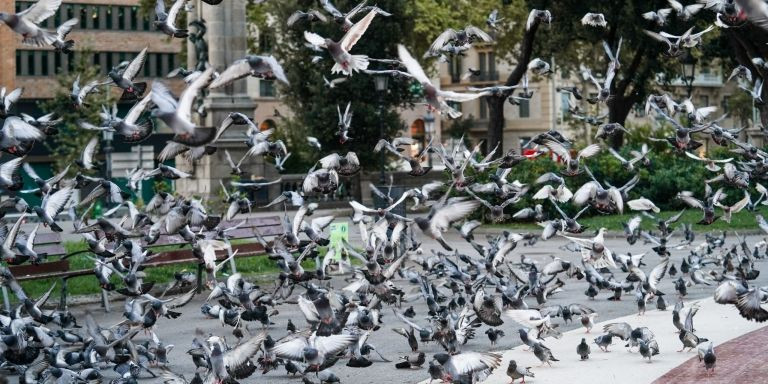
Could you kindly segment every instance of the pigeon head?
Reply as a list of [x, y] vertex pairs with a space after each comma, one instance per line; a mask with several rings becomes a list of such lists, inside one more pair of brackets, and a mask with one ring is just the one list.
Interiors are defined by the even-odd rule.
[[439, 363], [442, 365], [443, 365], [449, 361], [451, 357], [450, 356], [449, 354], [445, 353], [438, 353], [434, 355], [434, 359]]
[[319, 354], [317, 349], [310, 347], [304, 347], [303, 350], [303, 355], [305, 360], [308, 361], [312, 361], [318, 358]]
[[430, 225], [430, 221], [428, 219], [421, 217], [417, 217], [413, 219], [417, 225], [420, 229], [424, 231], [429, 229]]

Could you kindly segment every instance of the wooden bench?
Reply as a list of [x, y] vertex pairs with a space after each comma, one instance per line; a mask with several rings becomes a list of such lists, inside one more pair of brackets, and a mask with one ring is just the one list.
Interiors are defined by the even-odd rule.
[[[56, 278], [61, 278], [61, 292], [60, 305], [62, 309], [66, 308], [67, 298], [67, 280], [72, 277], [93, 275], [93, 269], [86, 269], [72, 270], [69, 257], [90, 252], [85, 250], [67, 254], [58, 233], [41, 233], [35, 238], [36, 252], [47, 252], [49, 257], [58, 259], [36, 265], [26, 264], [8, 267], [18, 281], [25, 281]], [[149, 249], [178, 245], [179, 249], [161, 251], [142, 265], [147, 268], [187, 263], [198, 263], [197, 273], [198, 279], [198, 293], [202, 288], [202, 276], [204, 268], [198, 259], [194, 257], [188, 243], [179, 236], [162, 234], [155, 243], [145, 246]], [[279, 216], [250, 218], [238, 228], [227, 232], [229, 240], [240, 240], [253, 239], [257, 232], [263, 236], [276, 236], [284, 233], [282, 220]], [[232, 252], [237, 252], [236, 258], [260, 255], [265, 253], [263, 246], [255, 242], [232, 244]], [[222, 221], [217, 228], [231, 228], [244, 220]], [[110, 311], [107, 291], [102, 289], [102, 304], [106, 311]], [[217, 251], [217, 259], [221, 261], [229, 257], [228, 251]], [[6, 309], [10, 309], [7, 292], [3, 286], [3, 292]], [[231, 272], [236, 274], [236, 267], [233, 258], [230, 264]], [[204, 235], [212, 235], [209, 231]]]

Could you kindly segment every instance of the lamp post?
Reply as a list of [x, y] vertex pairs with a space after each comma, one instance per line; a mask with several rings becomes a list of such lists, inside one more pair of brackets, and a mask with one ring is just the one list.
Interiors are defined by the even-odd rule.
[[[375, 89], [379, 96], [379, 109], [378, 113], [379, 117], [379, 121], [380, 139], [385, 139], [384, 126], [382, 121], [384, 106], [384, 96], [388, 88], [389, 76], [385, 75], [376, 75], [374, 77]], [[380, 185], [384, 185], [386, 181], [385, 178], [385, 156], [384, 151], [381, 151], [380, 178]]]
[[[425, 124], [425, 129], [427, 136], [427, 143], [431, 143], [433, 139], [434, 131], [435, 119], [434, 115], [431, 110], [427, 110], [427, 113], [423, 120]], [[431, 169], [432, 166], [432, 158], [431, 151], [427, 151], [428, 159], [428, 164]]]
[[112, 147], [112, 143], [114, 134], [113, 132], [105, 129], [102, 133], [102, 138], [104, 142], [103, 152], [105, 155], [105, 163], [106, 161], [104, 177], [107, 179], [111, 179], [112, 175], [112, 155], [114, 148]]
[[105, 163], [104, 178], [111, 181], [112, 173], [112, 155], [114, 148], [113, 149], [112, 144], [114, 133], [109, 130], [103, 130], [102, 133], [102, 138], [104, 142], [103, 148], [103, 152], [105, 155]]
[[687, 88], [687, 95], [689, 99], [692, 95], [693, 83], [695, 79], [695, 69], [698, 60], [689, 53], [691, 52], [687, 52], [681, 60], [682, 69], [683, 73], [682, 79]]

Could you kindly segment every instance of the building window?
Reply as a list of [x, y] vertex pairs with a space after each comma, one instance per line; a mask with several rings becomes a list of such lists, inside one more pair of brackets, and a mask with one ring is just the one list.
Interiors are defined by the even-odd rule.
[[23, 67], [22, 51], [17, 50], [16, 53], [16, 76], [20, 76], [23, 75], [22, 65]]
[[264, 131], [270, 129], [276, 128], [276, 125], [274, 121], [270, 119], [266, 119], [259, 125], [259, 129], [260, 131]]
[[415, 157], [419, 154], [426, 144], [425, 125], [424, 121], [421, 119], [417, 119], [411, 124], [410, 129], [410, 135], [413, 140], [414, 138], [415, 144], [411, 148], [411, 156]]
[[41, 58], [41, 75], [46, 76], [50, 75], [51, 73], [49, 69], [49, 51], [42, 51], [40, 52]]
[[721, 102], [721, 108], [723, 112], [723, 114], [726, 114], [730, 112], [729, 105], [730, 97], [732, 96], [728, 95], [724, 95]]
[[35, 67], [34, 52], [31, 52], [31, 51], [26, 53], [26, 58], [27, 66], [26, 71], [25, 71], [27, 75], [32, 75], [32, 76], [36, 75]]
[[705, 95], [701, 95], [700, 98], [700, 103], [699, 108], [709, 106], [709, 96]]
[[529, 137], [520, 137], [519, 139], [519, 143], [520, 153], [524, 153], [524, 147], [530, 142], [531, 138]]
[[560, 105], [561, 113], [565, 116], [569, 116], [570, 114], [570, 94], [568, 93], [561, 92], [560, 95], [561, 100]]
[[487, 71], [489, 78], [487, 78], [491, 81], [495, 81], [498, 80], [498, 73], [496, 72], [495, 53], [493, 52], [489, 52], [488, 55], [488, 71]]
[[123, 7], [119, 7], [117, 12], [118, 28], [120, 30], [125, 30], [126, 22], [126, 15], [125, 8]]
[[457, 55], [450, 59], [448, 63], [449, 65], [449, 70], [451, 77], [452, 83], [459, 83], [461, 79], [462, 73], [462, 61], [461, 56]]
[[130, 18], [130, 29], [136, 31], [134, 30], [138, 30], [139, 26], [138, 18], [139, 20], [138, 11], [138, 7], [131, 7], [130, 12], [129, 10]]
[[273, 48], [274, 40], [274, 36], [269, 33], [259, 33], [259, 51], [262, 53], [268, 53], [272, 52]]
[[519, 102], [519, 117], [522, 118], [529, 118], [530, 116], [530, 100], [526, 99], [520, 99]]
[[64, 54], [59, 52], [55, 52], [54, 55], [54, 71], [59, 72], [63, 71], [62, 70], [62, 58]]
[[275, 97], [275, 90], [274, 81], [264, 80], [259, 80], [259, 90], [260, 97]]
[[480, 105], [479, 114], [480, 119], [484, 119], [483, 120], [488, 118], [488, 106], [487, 101], [485, 97], [483, 97], [478, 100], [480, 100], [479, 107]]

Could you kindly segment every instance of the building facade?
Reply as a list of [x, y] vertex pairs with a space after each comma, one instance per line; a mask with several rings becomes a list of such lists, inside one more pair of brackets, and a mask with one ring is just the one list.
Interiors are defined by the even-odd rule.
[[[56, 14], [43, 22], [40, 26], [53, 31], [66, 20], [77, 18], [79, 22], [67, 38], [75, 40], [75, 50], [72, 54], [57, 53], [50, 47], [35, 47], [21, 44], [21, 38], [4, 25], [0, 26], [0, 86], [8, 89], [23, 88], [22, 98], [16, 106], [16, 113], [24, 112], [35, 117], [47, 113], [40, 108], [40, 103], [67, 89], [61, 89], [58, 76], [74, 72], [76, 63], [83, 62], [96, 68], [105, 79], [108, 71], [123, 61], [130, 60], [146, 47], [148, 54], [138, 81], [150, 82], [162, 78], [175, 92], [183, 88], [183, 82], [176, 79], [164, 79], [169, 72], [182, 65], [182, 44], [179, 39], [172, 39], [154, 29], [154, 9], [141, 10], [138, 0], [64, 0]], [[118, 138], [113, 143], [114, 148], [112, 174], [119, 179], [126, 169], [130, 169], [141, 163], [147, 168], [154, 165], [154, 159], [170, 136], [170, 130], [156, 123], [157, 132], [140, 146], [124, 145]], [[27, 159], [43, 176], [51, 174], [51, 159], [45, 146], [37, 146]], [[19, 12], [31, 6], [33, 1], [0, 0], [0, 12]], [[126, 113], [133, 103], [122, 103], [118, 106], [122, 114]], [[111, 86], [114, 97], [119, 98], [119, 89]], [[151, 196], [151, 187], [145, 194]]]

